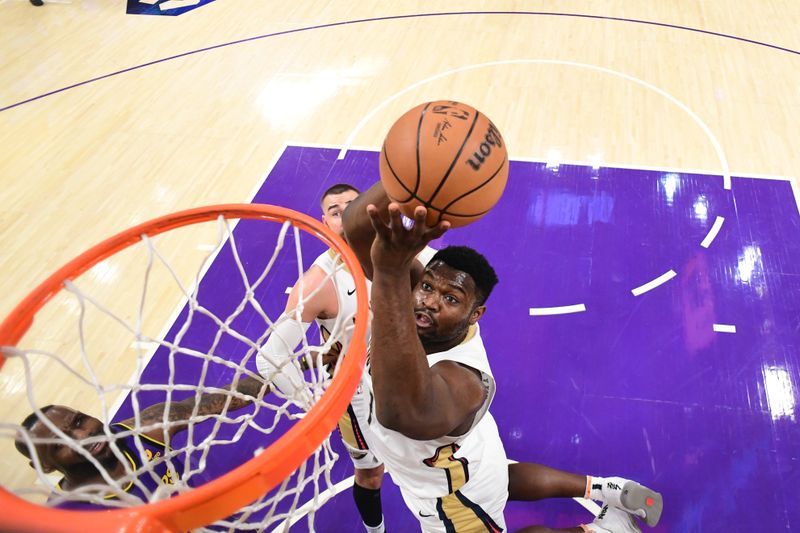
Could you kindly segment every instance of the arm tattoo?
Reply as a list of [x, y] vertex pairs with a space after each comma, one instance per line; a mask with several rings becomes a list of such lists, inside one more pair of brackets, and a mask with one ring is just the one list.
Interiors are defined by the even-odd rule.
[[[229, 391], [234, 390], [245, 397], [238, 397], [228, 393], [205, 393], [200, 395], [199, 400], [193, 395], [179, 402], [173, 402], [169, 405], [168, 422], [170, 423], [167, 432], [171, 435], [187, 428], [196, 406], [196, 416], [217, 415], [227, 411], [234, 411], [242, 408], [263, 397], [271, 388], [261, 379], [241, 375], [234, 388], [233, 382], [222, 389]], [[149, 407], [141, 411], [140, 418], [142, 427], [161, 425], [164, 421], [164, 414], [167, 409], [167, 403], [161, 403]], [[164, 428], [147, 429], [144, 433], [163, 438]], [[230, 399], [226, 410], [226, 402]]]

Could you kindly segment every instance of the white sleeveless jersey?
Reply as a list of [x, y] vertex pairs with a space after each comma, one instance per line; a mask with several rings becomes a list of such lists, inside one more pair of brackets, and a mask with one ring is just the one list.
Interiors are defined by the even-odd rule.
[[494, 475], [491, 471], [481, 472], [482, 458], [487, 457], [495, 458], [499, 454], [506, 457], [496, 424], [488, 410], [494, 396], [496, 387], [477, 323], [470, 331], [465, 341], [447, 351], [427, 355], [429, 366], [445, 360], [451, 360], [480, 371], [487, 394], [484, 403], [475, 415], [472, 426], [464, 435], [443, 437], [435, 440], [422, 441], [409, 438], [400, 433], [384, 427], [375, 416], [371, 417], [371, 437], [370, 448], [381, 458], [396, 484], [404, 491], [418, 498], [440, 498], [459, 490], [471, 479]]
[[[355, 283], [351, 274], [339, 257], [333, 250], [329, 250], [317, 257], [313, 264], [319, 267], [328, 275], [334, 274], [332, 278], [337, 296], [339, 310], [336, 317], [327, 319], [318, 318], [316, 320], [324, 339], [333, 331], [340, 331], [343, 327], [347, 328], [339, 336], [343, 346], [343, 351], [347, 349], [352, 339], [353, 323], [357, 307], [355, 291]], [[371, 316], [367, 328], [367, 346], [369, 342], [371, 331]], [[368, 301], [371, 291], [371, 282], [367, 279]]]

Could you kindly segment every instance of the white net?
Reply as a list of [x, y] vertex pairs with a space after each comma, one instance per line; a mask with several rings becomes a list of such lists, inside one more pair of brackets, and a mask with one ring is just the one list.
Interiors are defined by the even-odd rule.
[[[246, 462], [284, 434], [324, 393], [343, 357], [325, 367], [322, 357], [340, 342], [345, 353], [354, 329], [354, 316], [341, 314], [329, 336], [320, 337], [314, 328], [308, 330], [287, 357], [275, 357], [264, 350], [265, 343], [283, 321], [300, 319], [305, 304], [320, 291], [303, 288], [304, 250], [324, 252], [325, 244], [287, 222], [282, 224], [261, 220], [243, 220], [235, 227], [220, 215], [219, 220], [176, 229], [153, 239], [143, 236], [141, 242], [105, 260], [74, 281], [66, 281], [63, 290], [37, 314], [34, 324], [17, 347], [2, 347], [7, 360], [1, 373], [3, 389], [0, 421], [2, 486], [20, 497], [49, 506], [83, 510], [134, 506], [163, 499], [194, 489]], [[326, 438], [314, 453], [278, 487], [228, 517], [206, 526], [213, 531], [247, 531], [284, 530], [299, 520], [307, 520], [309, 530], [314, 530], [314, 512], [333, 493], [332, 467], [339, 456]], [[282, 314], [289, 287], [297, 283], [301, 298], [293, 312]], [[288, 373], [303, 377], [290, 388], [273, 386], [275, 379]], [[262, 378], [255, 363], [264, 357], [271, 371]], [[323, 281], [337, 284], [335, 272]]]

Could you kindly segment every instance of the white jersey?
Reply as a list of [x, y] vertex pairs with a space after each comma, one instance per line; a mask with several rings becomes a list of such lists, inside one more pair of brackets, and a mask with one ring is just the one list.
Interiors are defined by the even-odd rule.
[[[356, 312], [357, 306], [355, 291], [355, 283], [353, 277], [340, 258], [333, 250], [329, 250], [317, 257], [313, 264], [322, 269], [327, 275], [331, 275], [337, 296], [338, 304], [338, 312], [336, 317], [327, 319], [319, 318], [315, 319], [320, 329], [321, 333], [325, 339], [333, 332], [342, 331], [338, 336], [345, 352], [352, 339], [353, 328], [352, 326]], [[367, 343], [369, 343], [371, 331], [371, 318], [367, 326]], [[371, 290], [371, 282], [367, 279], [368, 301]]]
[[[478, 325], [471, 327], [466, 339], [460, 344], [444, 352], [434, 353], [427, 356], [429, 367], [443, 360], [451, 360], [479, 371], [487, 394], [484, 403], [476, 413], [471, 427], [465, 434], [458, 436], [446, 436], [438, 439], [423, 441], [412, 439], [385, 427], [373, 415], [370, 427], [372, 439], [369, 446], [384, 462], [387, 470], [401, 490], [417, 498], [442, 498], [459, 490], [472, 480], [494, 476], [496, 467], [481, 469], [484, 457], [494, 457], [500, 454], [505, 460], [505, 454], [496, 425], [488, 410], [494, 396], [496, 387]], [[499, 489], [507, 490], [507, 486]]]
[[[339, 421], [338, 426], [343, 442], [355, 467], [361, 469], [370, 469], [378, 466], [382, 463], [370, 450], [371, 435], [368, 422], [371, 413], [372, 395], [370, 376], [366, 367], [354, 396]], [[337, 296], [339, 310], [336, 317], [328, 319], [316, 318], [315, 320], [325, 341], [334, 332], [341, 343], [341, 352], [345, 354], [352, 339], [353, 323], [357, 307], [354, 279], [341, 260], [332, 249], [318, 256], [313, 264], [322, 269], [326, 274], [331, 275]], [[367, 346], [371, 329], [371, 316], [367, 328]], [[367, 280], [368, 298], [372, 283]]]
[[[372, 448], [373, 437], [371, 433], [370, 422], [372, 418], [372, 389], [368, 361], [358, 387], [350, 403], [340, 419], [338, 426], [344, 444], [355, 467], [361, 469], [370, 469], [379, 466], [382, 462]], [[336, 317], [327, 319], [319, 318], [315, 319], [323, 339], [327, 340], [331, 333], [338, 332], [337, 336], [342, 345], [341, 350], [345, 354], [352, 339], [353, 326], [352, 321], [356, 313], [357, 305], [354, 278], [333, 250], [329, 250], [316, 258], [313, 264], [323, 270], [327, 275], [331, 275], [338, 301], [338, 312]], [[437, 251], [426, 246], [417, 258], [425, 265]], [[371, 313], [367, 328], [367, 346], [369, 346], [371, 331]], [[367, 279], [368, 300], [371, 292], [371, 282]]]

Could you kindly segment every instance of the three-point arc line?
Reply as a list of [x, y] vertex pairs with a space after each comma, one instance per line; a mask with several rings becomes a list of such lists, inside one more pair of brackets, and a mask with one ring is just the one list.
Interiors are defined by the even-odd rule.
[[655, 279], [644, 284], [631, 290], [631, 291], [634, 296], [638, 296], [651, 290], [659, 286], [673, 278], [678, 274], [673, 270], [669, 270], [669, 271], [656, 278]]
[[707, 249], [716, 237], [720, 230], [723, 224], [725, 219], [721, 216], [717, 216], [711, 228], [706, 236], [701, 243], [701, 246]]
[[566, 314], [586, 311], [586, 308], [584, 304], [577, 304], [573, 305], [552, 307], [545, 307], [529, 308], [529, 316], [542, 316]]

